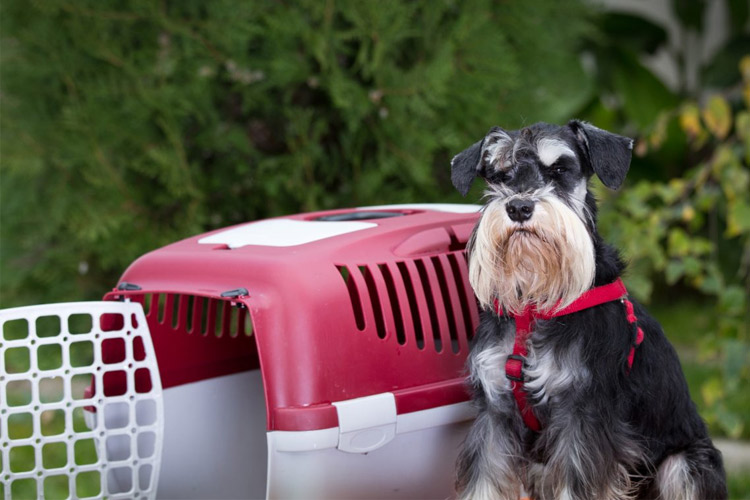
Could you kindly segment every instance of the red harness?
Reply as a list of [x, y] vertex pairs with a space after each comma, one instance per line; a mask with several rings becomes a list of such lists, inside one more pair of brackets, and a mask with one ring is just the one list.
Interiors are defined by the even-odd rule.
[[[633, 364], [635, 351], [644, 339], [644, 333], [638, 326], [632, 303], [627, 299], [627, 290], [619, 277], [615, 282], [588, 290], [566, 308], [555, 312], [538, 312], [534, 306], [527, 307], [521, 314], [511, 316], [515, 319], [516, 327], [516, 335], [512, 354], [508, 356], [505, 367], [506, 377], [512, 381], [512, 390], [525, 424], [532, 430], [537, 432], [541, 430], [541, 426], [539, 422], [527, 400], [527, 395], [524, 389], [524, 381], [523, 370], [528, 352], [527, 343], [536, 321], [549, 319], [570, 314], [613, 301], [621, 300], [625, 307], [628, 321], [633, 327], [633, 337], [627, 360], [629, 372]], [[496, 301], [495, 310], [500, 315], [504, 314]]]

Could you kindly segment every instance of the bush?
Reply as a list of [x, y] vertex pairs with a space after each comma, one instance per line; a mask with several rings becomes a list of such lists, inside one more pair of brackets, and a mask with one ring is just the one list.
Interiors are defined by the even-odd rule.
[[491, 123], [514, 126], [539, 120], [563, 121], [584, 103], [591, 88], [576, 53], [577, 42], [588, 29], [586, 7], [580, 2], [459, 0], [365, 2], [309, 0], [293, 2], [259, 1], [44, 1], [2, 1], [2, 195], [0, 240], [2, 255], [1, 306], [48, 301], [99, 298], [132, 259], [148, 250], [207, 229], [283, 213], [376, 203], [447, 200], [455, 196], [449, 180], [449, 158], [485, 133]]
[[700, 343], [702, 361], [719, 360], [721, 373], [701, 382], [700, 391], [704, 405], [703, 415], [716, 429], [733, 437], [750, 436], [745, 409], [750, 378], [750, 56], [746, 56], [740, 65], [743, 78], [741, 86], [729, 89], [727, 95], [713, 94], [701, 104], [688, 100], [673, 111], [663, 113], [636, 146], [636, 152], [645, 158], [677, 144], [686, 152], [687, 174], [666, 182], [643, 180], [617, 195], [600, 190], [602, 201], [601, 227], [632, 261], [628, 282], [630, 290], [644, 300], [650, 299], [654, 281], [662, 280], [670, 287], [681, 284], [712, 298], [715, 305], [717, 321]]

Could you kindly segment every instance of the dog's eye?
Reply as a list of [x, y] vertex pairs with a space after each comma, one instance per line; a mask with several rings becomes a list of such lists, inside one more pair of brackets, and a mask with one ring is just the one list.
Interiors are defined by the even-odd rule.
[[491, 175], [486, 178], [490, 183], [499, 184], [504, 183], [508, 181], [510, 177], [507, 171], [497, 170], [491, 173]]
[[558, 161], [551, 165], [552, 172], [556, 175], [561, 175], [567, 172], [568, 171], [568, 167], [564, 164], [563, 163]]

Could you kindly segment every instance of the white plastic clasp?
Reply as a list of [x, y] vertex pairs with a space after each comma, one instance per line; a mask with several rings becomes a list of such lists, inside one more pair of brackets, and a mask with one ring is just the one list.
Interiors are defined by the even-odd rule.
[[396, 424], [397, 416], [395, 398], [392, 393], [384, 393], [380, 394], [333, 403], [337, 410], [339, 425], [339, 439], [337, 448], [342, 451], [350, 453], [367, 453], [380, 448], [392, 440], [396, 434]]

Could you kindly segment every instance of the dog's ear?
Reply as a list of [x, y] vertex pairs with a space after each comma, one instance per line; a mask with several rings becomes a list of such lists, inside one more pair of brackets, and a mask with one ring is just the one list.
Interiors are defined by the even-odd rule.
[[484, 138], [467, 149], [456, 155], [451, 162], [451, 179], [453, 184], [462, 196], [466, 196], [473, 181], [476, 176], [481, 174], [481, 156]]
[[486, 167], [486, 158], [482, 158], [485, 151], [485, 146], [496, 142], [502, 137], [508, 137], [508, 134], [499, 127], [492, 127], [485, 137], [467, 149], [456, 155], [451, 162], [451, 179], [453, 184], [462, 195], [466, 196], [473, 181], [476, 176], [485, 177]]
[[630, 166], [633, 144], [632, 139], [605, 131], [585, 122], [577, 120], [572, 120], [567, 124], [572, 130], [583, 151], [586, 155], [592, 169], [607, 188], [617, 189], [622, 185]]

